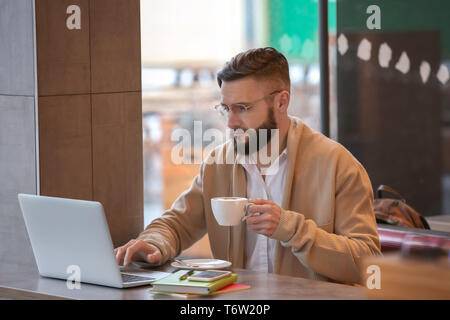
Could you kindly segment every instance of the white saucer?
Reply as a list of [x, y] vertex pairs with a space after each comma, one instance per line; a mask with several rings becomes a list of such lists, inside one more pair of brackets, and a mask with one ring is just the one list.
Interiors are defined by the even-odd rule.
[[183, 261], [189, 264], [193, 264], [197, 266], [195, 267], [191, 267], [187, 266], [175, 261], [171, 263], [171, 266], [178, 268], [185, 269], [200, 270], [215, 269], [219, 269], [226, 268], [232, 265], [232, 263], [228, 261], [221, 260], [215, 259], [183, 259]]

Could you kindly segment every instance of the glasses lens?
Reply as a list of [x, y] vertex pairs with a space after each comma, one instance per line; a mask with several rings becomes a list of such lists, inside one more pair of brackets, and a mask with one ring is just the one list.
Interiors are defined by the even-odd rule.
[[228, 114], [229, 108], [227, 106], [223, 105], [216, 105], [215, 108], [217, 110], [219, 114], [223, 116], [227, 116]]
[[235, 105], [235, 110], [240, 113], [243, 113], [247, 111], [247, 109], [245, 105]]
[[[226, 105], [216, 105], [215, 108], [219, 113], [220, 115], [225, 116], [229, 116], [230, 110], [231, 112], [230, 107], [229, 107]], [[231, 107], [232, 111], [236, 114], [242, 114], [247, 112], [247, 106], [237, 104], [239, 105], [232, 105]]]

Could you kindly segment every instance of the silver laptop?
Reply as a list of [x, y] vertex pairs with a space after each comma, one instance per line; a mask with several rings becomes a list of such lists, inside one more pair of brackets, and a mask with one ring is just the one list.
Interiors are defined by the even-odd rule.
[[131, 287], [149, 284], [157, 279], [157, 277], [140, 276], [121, 272], [115, 258], [113, 246], [103, 208], [100, 202], [21, 194], [17, 195], [38, 268], [41, 276], [121, 288]]

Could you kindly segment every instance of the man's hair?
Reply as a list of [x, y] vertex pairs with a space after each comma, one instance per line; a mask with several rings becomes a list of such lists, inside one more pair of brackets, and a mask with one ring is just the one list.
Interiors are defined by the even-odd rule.
[[258, 80], [267, 80], [279, 82], [282, 88], [276, 88], [281, 89], [290, 90], [290, 84], [289, 67], [288, 62], [284, 55], [272, 47], [266, 47], [247, 50], [238, 54], [225, 64], [223, 68], [217, 73], [217, 81], [220, 88], [223, 81], [231, 81], [250, 76]]

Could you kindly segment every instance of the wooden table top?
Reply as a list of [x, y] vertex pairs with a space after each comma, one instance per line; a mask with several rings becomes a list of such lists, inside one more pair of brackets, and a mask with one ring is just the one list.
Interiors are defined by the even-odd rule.
[[[36, 268], [25, 267], [18, 265], [9, 265], [5, 263], [0, 263], [0, 297], [16, 299], [57, 299], [108, 300], [159, 300], [178, 299], [171, 296], [154, 294], [147, 292], [152, 286], [145, 286], [123, 289], [119, 289], [82, 283], [80, 289], [68, 289], [64, 280], [41, 277]], [[198, 299], [241, 300], [312, 300], [319, 299], [323, 300], [338, 299], [368, 299], [363, 288], [301, 278], [262, 273], [241, 269], [229, 269], [239, 275], [237, 283], [250, 285], [251, 289], [247, 290], [208, 297], [202, 297]], [[161, 267], [152, 269], [157, 271], [172, 272], [176, 269], [167, 264]], [[149, 269], [134, 269], [135, 273], [146, 272]]]

